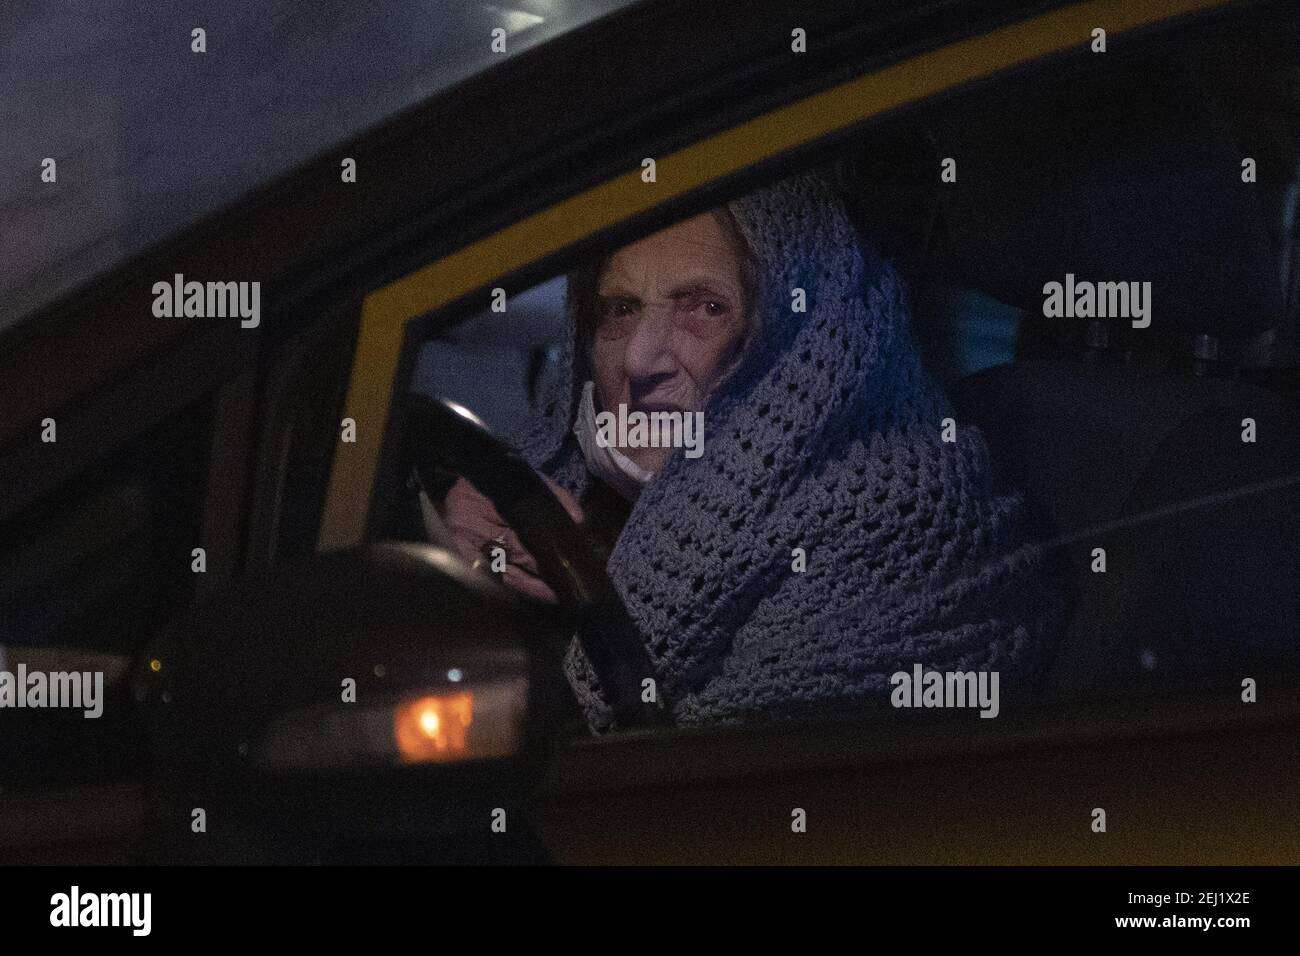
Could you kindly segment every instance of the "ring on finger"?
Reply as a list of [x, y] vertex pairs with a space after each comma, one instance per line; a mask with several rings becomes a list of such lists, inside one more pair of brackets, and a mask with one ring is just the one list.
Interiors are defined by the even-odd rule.
[[501, 534], [485, 542], [480, 547], [480, 554], [472, 564], [472, 568], [479, 569], [490, 565], [495, 557], [494, 551], [499, 547], [505, 555], [508, 551], [505, 535]]

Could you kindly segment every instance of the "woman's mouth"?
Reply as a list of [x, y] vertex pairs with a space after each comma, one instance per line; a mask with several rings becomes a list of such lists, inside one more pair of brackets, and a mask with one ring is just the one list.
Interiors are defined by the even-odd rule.
[[672, 403], [662, 402], [636, 402], [629, 406], [629, 411], [642, 412], [648, 414], [658, 412], [680, 412], [684, 410], [681, 406]]

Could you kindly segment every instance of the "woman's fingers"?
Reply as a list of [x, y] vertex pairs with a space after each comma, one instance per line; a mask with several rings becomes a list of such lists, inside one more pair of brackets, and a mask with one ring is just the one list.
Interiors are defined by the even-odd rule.
[[467, 525], [479, 524], [505, 526], [494, 505], [467, 481], [463, 478], [459, 478], [447, 493], [444, 506], [448, 525], [455, 521]]
[[444, 521], [462, 555], [470, 558], [483, 553], [483, 546], [503, 533], [507, 529], [491, 502], [464, 479], [459, 479], [448, 492], [444, 506]]
[[527, 572], [517, 565], [508, 565], [506, 570], [500, 577], [505, 584], [520, 593], [546, 603], [557, 603], [557, 598], [554, 592], [541, 578]]
[[[537, 562], [501, 518], [489, 500], [462, 478], [457, 480], [446, 496], [444, 520], [457, 551], [470, 564], [478, 562], [506, 585], [537, 600], [555, 603], [557, 599], [553, 591], [541, 578]], [[581, 510], [564, 489], [551, 483], [559, 498], [575, 521], [581, 519]]]

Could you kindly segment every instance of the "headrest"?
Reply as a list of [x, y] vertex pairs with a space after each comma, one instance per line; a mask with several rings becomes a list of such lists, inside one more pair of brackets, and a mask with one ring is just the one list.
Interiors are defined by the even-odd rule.
[[[1280, 324], [1282, 310], [1280, 284], [1255, 183], [1242, 182], [1242, 156], [1182, 59], [1145, 52], [1142, 58], [1123, 59], [1119, 53], [1094, 54], [1083, 66], [1059, 69], [1047, 83], [1039, 71], [998, 87], [998, 95], [974, 94], [957, 108], [942, 110], [937, 131], [943, 155], [957, 160], [957, 181], [939, 189], [954, 270], [965, 282], [1046, 321], [1071, 322], [1071, 318], [1044, 319], [1044, 285], [1073, 275], [1076, 282], [1151, 282], [1151, 328], [1132, 331], [1130, 342], [1149, 332], [1152, 342], [1199, 333], [1239, 340]], [[1129, 320], [1110, 323], [1132, 329]]]

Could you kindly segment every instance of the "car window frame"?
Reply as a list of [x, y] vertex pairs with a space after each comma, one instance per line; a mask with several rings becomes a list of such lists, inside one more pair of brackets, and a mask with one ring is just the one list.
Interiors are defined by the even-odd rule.
[[401, 416], [392, 399], [413, 368], [415, 344], [432, 327], [451, 326], [477, 311], [495, 286], [515, 293], [560, 272], [600, 246], [625, 242], [751, 189], [760, 182], [825, 154], [886, 116], [925, 105], [949, 93], [1015, 71], [1087, 51], [1092, 29], [1104, 21], [1109, 36], [1169, 29], [1199, 15], [1219, 14], [1233, 6], [1232, 0], [1131, 0], [1121, 6], [1104, 0], [1088, 0], [905, 55], [884, 66], [874, 64], [827, 89], [773, 106], [767, 111], [662, 154], [645, 150], [656, 162], [657, 182], [648, 189], [638, 168], [632, 169], [515, 219], [365, 295], [342, 415], [358, 423], [355, 442], [335, 444], [316, 550], [342, 550], [362, 543], [383, 525], [379, 491], [394, 480], [383, 476], [385, 458], [390, 465]]
[[[344, 415], [352, 418], [368, 407], [381, 409], [385, 429], [371, 429], [373, 464], [368, 481], [372, 497], [381, 483], [381, 456], [396, 445], [387, 439], [400, 428], [400, 412], [391, 403], [413, 370], [419, 343], [481, 312], [493, 287], [514, 294], [564, 272], [599, 248], [626, 243], [783, 175], [833, 157], [844, 143], [902, 111], [927, 107], [948, 94], [1028, 68], [1041, 69], [1062, 58], [1088, 55], [1085, 41], [1064, 42], [1050, 29], [1071, 30], [1092, 19], [1075, 8], [1031, 18], [1057, 43], [1031, 54], [1021, 48], [1013, 59], [973, 74], [936, 80], [918, 95], [915, 79], [939, 58], [980, 50], [979, 38], [968, 38], [862, 74], [834, 88], [781, 107], [682, 149], [719, 148], [741, 127], [755, 130], [790, 108], [815, 109], [884, 76], [911, 85], [911, 96], [894, 101], [880, 95], [852, 121], [767, 151], [745, 163], [717, 163], [693, 185], [650, 197], [640, 194], [639, 170], [630, 171], [508, 224], [364, 296]], [[901, 723], [878, 708], [758, 725], [659, 729], [556, 741], [560, 770], [552, 769], [543, 790], [557, 794], [622, 786], [655, 786], [677, 780], [677, 770], [638, 770], [627, 779], [600, 771], [604, 759], [632, 768], [673, 764], [644, 759], [661, 748], [688, 748], [702, 755], [695, 772], [701, 779], [831, 766], [858, 765], [970, 753], [972, 749], [1015, 750], [1033, 746], [1095, 744], [1157, 734], [1187, 735], [1209, 727], [1300, 725], [1300, 682], [1288, 676], [1274, 687], [1268, 707], [1242, 708], [1233, 694], [1189, 716], [1184, 688], [1132, 698], [1038, 695], [992, 729], [964, 714], [927, 715]], [[331, 469], [325, 516], [332, 500], [347, 501], [354, 522], [321, 529], [318, 550], [348, 547], [365, 539], [372, 523], [356, 511], [355, 481], [365, 482], [364, 469]], [[1189, 12], [1223, 12], [1232, 4], [1194, 2], [1128, 28], [1167, 31], [1187, 26]], [[794, 758], [779, 743], [796, 739], [832, 741], [827, 746], [804, 748]], [[1000, 50], [1019, 23], [987, 33]], [[357, 448], [337, 448], [334, 465]], [[682, 153], [672, 153], [657, 162], [661, 169]], [[726, 752], [734, 758], [720, 763], [708, 756]], [[581, 222], [581, 228], [566, 230], [566, 219]], [[474, 266], [484, 262], [497, 265], [474, 273]]]

